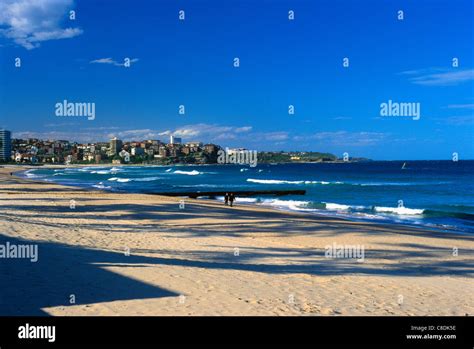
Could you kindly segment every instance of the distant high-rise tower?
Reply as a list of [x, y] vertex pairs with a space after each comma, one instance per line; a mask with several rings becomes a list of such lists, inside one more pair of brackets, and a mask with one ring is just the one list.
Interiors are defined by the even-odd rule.
[[110, 152], [114, 154], [118, 154], [122, 148], [123, 144], [121, 140], [120, 140], [115, 137], [114, 138], [110, 140]]
[[175, 137], [172, 135], [170, 135], [170, 144], [180, 144], [182, 143], [182, 139], [177, 137]]
[[0, 161], [10, 161], [11, 157], [11, 132], [6, 130], [0, 129]]

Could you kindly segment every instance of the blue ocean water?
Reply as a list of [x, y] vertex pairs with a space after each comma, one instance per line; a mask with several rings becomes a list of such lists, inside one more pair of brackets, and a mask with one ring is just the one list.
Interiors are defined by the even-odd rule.
[[276, 207], [285, 210], [299, 211], [308, 214], [314, 213], [338, 216], [356, 220], [371, 220], [381, 222], [422, 225], [457, 231], [474, 232], [474, 186], [472, 182], [474, 170], [474, 161], [407, 161], [404, 167], [401, 161], [375, 161], [359, 163], [334, 163], [260, 164], [256, 167], [240, 165], [170, 166], [122, 166], [45, 169], [40, 168], [23, 172], [24, 177], [35, 178], [69, 185], [123, 192], [164, 192], [229, 190], [306, 189], [306, 196], [286, 196], [278, 198], [266, 197], [237, 199], [237, 203], [251, 203]]

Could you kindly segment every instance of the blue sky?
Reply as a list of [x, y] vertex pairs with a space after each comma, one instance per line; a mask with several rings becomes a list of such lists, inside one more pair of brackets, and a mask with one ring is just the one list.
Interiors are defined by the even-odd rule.
[[[167, 140], [170, 134], [180, 136], [186, 141], [200, 141], [259, 150], [314, 150], [380, 159], [451, 159], [452, 153], [457, 151], [460, 159], [474, 159], [474, 107], [473, 6], [471, 0], [445, 0], [395, 1], [391, 0], [273, 1], [253, 0], [227, 1], [61, 0], [13, 1], [5, 0], [0, 3], [0, 127], [12, 130], [14, 137], [33, 137], [87, 141], [106, 140], [114, 135], [126, 140], [155, 139]], [[421, 114], [420, 121], [408, 117], [380, 117], [380, 104], [387, 101], [420, 103]], [[54, 104], [64, 101], [96, 103], [96, 119], [78, 116], [57, 117]], [[178, 10], [185, 10], [185, 21], [178, 21]], [[122, 65], [126, 57], [134, 60], [129, 68]], [[69, 10], [76, 11], [76, 20], [69, 20]], [[185, 105], [185, 116], [178, 113], [178, 105]], [[288, 114], [288, 105], [295, 105], [295, 115]], [[398, 10], [404, 11], [404, 21], [397, 20]], [[240, 68], [233, 67], [234, 57], [240, 58]], [[288, 20], [288, 10], [294, 10], [295, 20]], [[452, 58], [459, 58], [459, 67], [452, 67]], [[16, 57], [21, 58], [21, 68], [14, 67]], [[349, 58], [349, 68], [342, 65], [344, 56]]]

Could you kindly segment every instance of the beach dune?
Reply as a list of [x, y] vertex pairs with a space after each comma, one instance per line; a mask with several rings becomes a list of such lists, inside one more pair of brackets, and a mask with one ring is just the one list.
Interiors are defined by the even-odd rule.
[[[184, 207], [180, 206], [180, 199], [153, 195], [112, 193], [86, 190], [19, 178], [10, 174], [15, 168], [0, 168], [0, 246], [37, 245], [37, 261], [25, 258], [0, 258], [0, 315], [472, 315], [474, 311], [474, 236], [404, 226], [354, 222], [321, 216], [284, 212], [269, 208], [241, 204], [231, 208], [214, 201], [186, 199]], [[331, 245], [333, 249], [358, 247], [363, 253], [363, 260], [344, 254], [327, 254]]]

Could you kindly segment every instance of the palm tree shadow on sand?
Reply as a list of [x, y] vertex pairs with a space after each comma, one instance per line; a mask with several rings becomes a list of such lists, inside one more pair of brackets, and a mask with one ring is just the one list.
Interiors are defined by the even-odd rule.
[[76, 247], [55, 243], [28, 241], [8, 237], [0, 234], [0, 244], [5, 245], [7, 241], [12, 245], [38, 244], [38, 262], [32, 262], [28, 259], [0, 258], [0, 316], [18, 316], [22, 315], [41, 316], [49, 315], [43, 308], [70, 305], [70, 296], [75, 295], [75, 305], [126, 300], [168, 297], [177, 297], [178, 293], [148, 284], [104, 269], [103, 265], [110, 264], [132, 264], [150, 263], [150, 258], [131, 255], [127, 256], [123, 253], [112, 252]]

